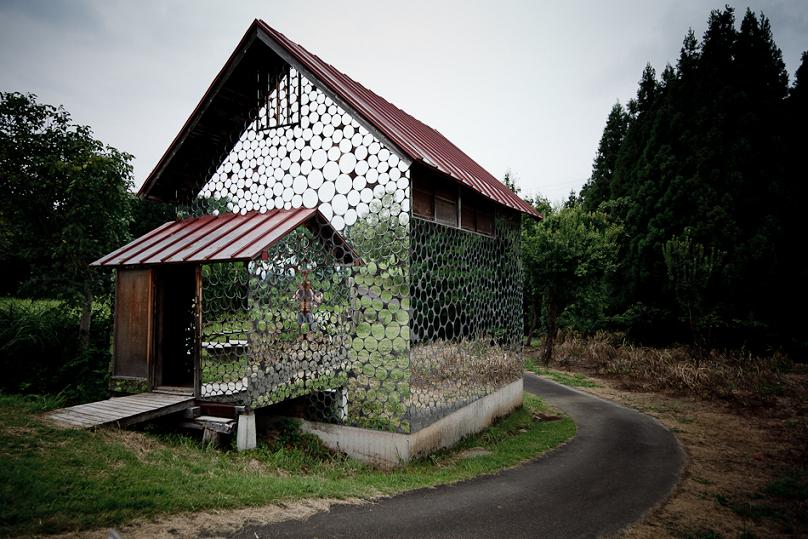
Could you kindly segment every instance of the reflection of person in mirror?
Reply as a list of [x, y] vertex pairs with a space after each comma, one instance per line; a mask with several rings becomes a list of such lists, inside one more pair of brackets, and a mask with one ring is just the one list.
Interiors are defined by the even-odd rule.
[[312, 311], [314, 307], [322, 301], [322, 294], [314, 291], [308, 278], [308, 272], [303, 271], [303, 279], [296, 291], [293, 299], [299, 303], [299, 310], [297, 320], [299, 324], [307, 326], [309, 331], [317, 331], [317, 326]]

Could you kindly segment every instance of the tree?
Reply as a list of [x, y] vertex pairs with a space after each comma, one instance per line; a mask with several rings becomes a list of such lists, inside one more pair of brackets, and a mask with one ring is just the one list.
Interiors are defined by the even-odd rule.
[[[719, 275], [710, 281], [708, 292], [729, 328], [735, 326], [737, 339], [747, 340], [750, 328], [764, 328], [769, 335], [784, 331], [783, 298], [805, 287], [790, 269], [794, 247], [800, 243], [794, 232], [802, 227], [788, 216], [795, 215], [794, 200], [801, 200], [803, 177], [797, 156], [804, 154], [794, 142], [804, 130], [793, 94], [788, 97], [787, 76], [781, 53], [774, 41], [768, 19], [747, 10], [737, 30], [734, 10], [730, 7], [710, 13], [707, 28], [700, 43], [691, 29], [685, 36], [675, 68], [667, 65], [658, 82], [650, 65], [644, 68], [636, 96], [629, 104], [629, 120], [617, 150], [598, 151], [591, 181], [582, 192], [584, 208], [601, 209], [625, 225], [625, 233], [620, 244], [620, 266], [610, 291], [612, 316], [626, 321], [628, 330], [666, 328], [657, 334], [634, 335], [651, 340], [676, 334], [668, 329], [679, 308], [674, 287], [668, 284], [664, 243], [689, 231], [689, 238], [709, 251], [726, 253]], [[640, 304], [658, 316], [655, 324], [621, 315], [637, 311]], [[613, 140], [619, 111], [614, 111], [605, 127], [602, 142]]]
[[605, 214], [597, 212], [587, 212], [579, 205], [548, 211], [543, 221], [530, 228], [523, 237], [523, 254], [528, 285], [541, 300], [546, 337], [542, 360], [548, 365], [552, 359], [554, 341], [558, 332], [560, 316], [574, 303], [584, 301], [587, 295], [598, 294], [603, 287], [604, 277], [614, 269], [616, 261], [617, 237], [622, 229], [611, 222]]
[[38, 103], [35, 94], [0, 93], [0, 188], [5, 195], [0, 201], [0, 217], [4, 230], [1, 242], [0, 262], [11, 269], [11, 279], [4, 284], [3, 292], [20, 295], [57, 297], [81, 309], [80, 337], [83, 348], [88, 344], [93, 299], [96, 294], [109, 292], [110, 279], [90, 269], [89, 263], [126, 242], [129, 238], [132, 176], [131, 156], [94, 139], [90, 128], [74, 124], [64, 108]]
[[606, 125], [599, 143], [596, 156], [594, 160], [591, 176], [582, 189], [581, 196], [587, 209], [594, 210], [603, 202], [612, 198], [611, 183], [616, 165], [618, 155], [630, 122], [630, 116], [618, 101], [612, 108], [607, 118]]
[[714, 313], [708, 303], [707, 292], [711, 279], [719, 272], [723, 254], [713, 249], [706, 249], [702, 244], [693, 241], [686, 231], [684, 236], [674, 236], [664, 244], [663, 251], [668, 277], [682, 312], [682, 316], [691, 331], [696, 358], [704, 357], [709, 341], [709, 333], [715, 317]]

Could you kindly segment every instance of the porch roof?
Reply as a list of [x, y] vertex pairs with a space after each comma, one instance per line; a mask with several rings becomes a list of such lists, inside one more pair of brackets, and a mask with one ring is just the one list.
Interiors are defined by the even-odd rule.
[[[264, 213], [253, 211], [242, 214], [228, 213], [216, 216], [209, 215], [168, 222], [94, 262], [90, 265], [109, 267], [139, 265], [152, 265], [176, 263], [200, 263], [253, 260], [296, 228], [313, 220], [319, 221], [319, 226], [331, 226], [317, 209], [299, 208], [290, 210], [278, 209]], [[353, 253], [339, 234], [334, 230], [331, 236], [340, 250], [339, 259], [353, 259]]]

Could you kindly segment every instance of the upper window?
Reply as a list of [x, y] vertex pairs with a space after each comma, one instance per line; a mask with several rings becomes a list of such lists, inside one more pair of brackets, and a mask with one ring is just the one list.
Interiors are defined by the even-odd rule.
[[262, 129], [272, 129], [290, 126], [298, 124], [300, 120], [300, 94], [301, 90], [300, 75], [295, 69], [286, 66], [281, 71], [272, 73], [268, 72], [259, 72], [259, 90], [263, 98], [262, 107], [259, 114]]
[[419, 218], [462, 229], [487, 235], [494, 235], [494, 210], [493, 203], [467, 189], [461, 187], [454, 183], [435, 177], [425, 179], [414, 176], [413, 180], [412, 197], [413, 215]]

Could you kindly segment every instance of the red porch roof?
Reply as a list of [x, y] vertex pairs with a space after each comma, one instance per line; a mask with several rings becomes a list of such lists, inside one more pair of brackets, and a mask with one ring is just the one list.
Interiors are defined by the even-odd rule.
[[[261, 252], [270, 247], [300, 225], [316, 218], [323, 224], [328, 223], [317, 209], [300, 208], [288, 210], [275, 210], [265, 213], [255, 211], [242, 214], [229, 213], [217, 216], [210, 215], [188, 218], [180, 221], [168, 222], [91, 264], [95, 266], [106, 266], [151, 265], [177, 263], [201, 263], [246, 260], [252, 260], [260, 256]], [[333, 232], [335, 238], [339, 238], [339, 242], [347, 254], [348, 250], [338, 233]]]

